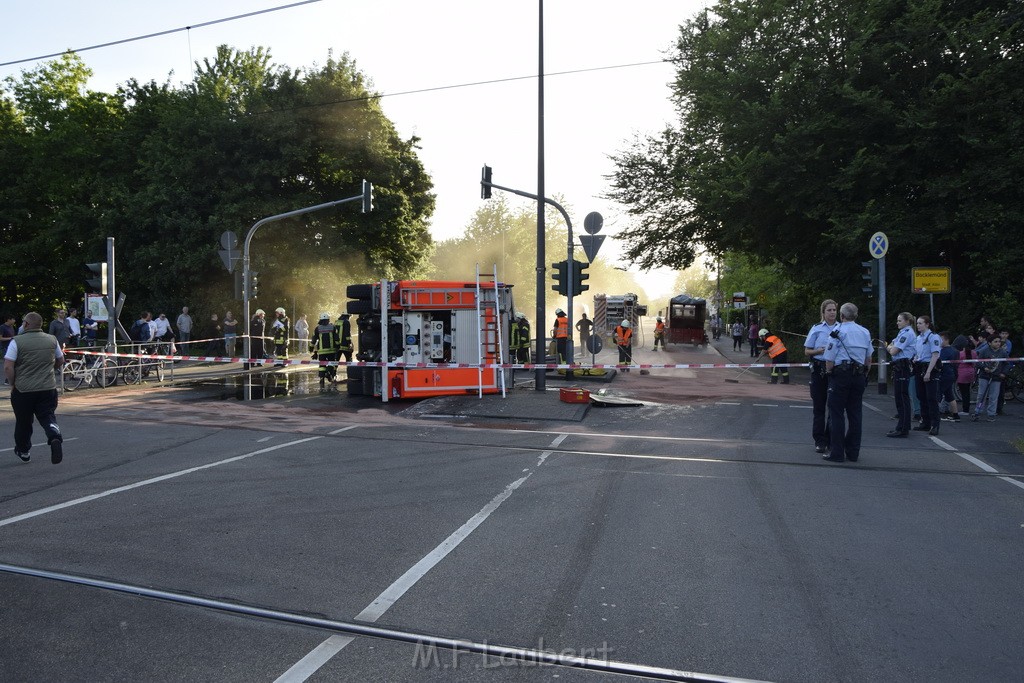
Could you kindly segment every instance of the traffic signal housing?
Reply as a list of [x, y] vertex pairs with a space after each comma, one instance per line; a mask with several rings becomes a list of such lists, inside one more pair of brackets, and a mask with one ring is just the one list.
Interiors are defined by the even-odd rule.
[[255, 271], [249, 271], [249, 275], [250, 281], [248, 290], [250, 299], [256, 299], [258, 295], [258, 273]]
[[492, 168], [486, 165], [484, 165], [482, 169], [481, 182], [481, 199], [489, 199], [492, 195], [491, 189], [492, 177]]
[[103, 295], [107, 295], [108, 266], [107, 262], [94, 263], [86, 264], [87, 268], [96, 276], [86, 280], [86, 285], [92, 293], [98, 293]]
[[584, 262], [573, 260], [572, 283], [573, 285], [572, 290], [574, 295], [580, 294], [585, 291], [589, 290], [589, 285], [583, 284], [583, 281], [589, 279], [589, 275], [585, 271], [589, 264]]
[[362, 182], [362, 213], [370, 213], [374, 208], [374, 203], [373, 187], [372, 183], [364, 179]]
[[569, 276], [568, 272], [569, 262], [566, 260], [551, 264], [555, 271], [551, 274], [554, 282], [551, 288], [561, 295], [567, 295], [568, 291]]
[[877, 296], [879, 283], [878, 264], [878, 259], [872, 259], [869, 261], [862, 261], [861, 264], [865, 271], [860, 275], [865, 282], [863, 283], [862, 290], [870, 298]]

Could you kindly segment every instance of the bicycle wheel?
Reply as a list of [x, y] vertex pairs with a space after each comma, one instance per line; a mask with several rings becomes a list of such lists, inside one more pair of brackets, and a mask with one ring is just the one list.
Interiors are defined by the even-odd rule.
[[137, 362], [133, 362], [124, 366], [121, 371], [121, 377], [123, 382], [128, 385], [137, 384], [141, 383], [142, 375], [140, 366]]
[[80, 359], [74, 359], [65, 363], [63, 367], [63, 386], [65, 391], [73, 391], [79, 388], [83, 384], [87, 372], [84, 361]]
[[157, 361], [156, 368], [157, 378], [159, 382], [164, 382], [165, 376], [164, 361]]
[[93, 368], [95, 381], [100, 387], [105, 388], [113, 385], [117, 382], [118, 367], [117, 363], [113, 360], [109, 358], [102, 358]]

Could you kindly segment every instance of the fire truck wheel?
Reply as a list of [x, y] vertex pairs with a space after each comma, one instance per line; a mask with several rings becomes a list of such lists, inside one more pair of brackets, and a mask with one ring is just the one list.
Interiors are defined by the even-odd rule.
[[368, 284], [353, 284], [347, 286], [346, 293], [347, 297], [350, 299], [371, 300], [373, 295], [372, 289], [372, 285]]
[[366, 300], [353, 300], [347, 302], [346, 307], [347, 313], [352, 314], [359, 314], [371, 312], [373, 308], [372, 301]]
[[351, 396], [362, 396], [364, 392], [363, 391], [363, 384], [362, 380], [357, 380], [349, 379], [346, 383], [348, 394]]

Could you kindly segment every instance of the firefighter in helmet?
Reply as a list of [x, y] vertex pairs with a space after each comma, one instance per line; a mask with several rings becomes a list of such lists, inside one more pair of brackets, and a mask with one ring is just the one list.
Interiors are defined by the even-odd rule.
[[275, 347], [274, 354], [277, 359], [288, 360], [288, 349], [290, 322], [283, 307], [279, 307], [275, 309], [276, 319], [272, 326], [272, 334]]
[[665, 325], [661, 316], [657, 316], [654, 333], [654, 346], [653, 351], [657, 351], [660, 343], [663, 351], [665, 347], [664, 336], [665, 338]]
[[[317, 325], [312, 336], [311, 350], [314, 358], [320, 361], [339, 361], [340, 341], [338, 327], [330, 322], [330, 314], [322, 311]], [[333, 384], [336, 383], [337, 365], [321, 365], [318, 372], [320, 387], [324, 386], [327, 379]]]
[[510, 348], [514, 353], [513, 358], [518, 363], [530, 363], [530, 355], [531, 330], [529, 322], [526, 317], [522, 312], [516, 312], [514, 321], [512, 325], [512, 344]]
[[[770, 333], [768, 329], [764, 328], [759, 330], [759, 338], [765, 348], [765, 351], [771, 359], [773, 366], [769, 383], [777, 385], [780, 373], [782, 378], [782, 384], [789, 384], [788, 354], [785, 345], [779, 337]], [[785, 367], [775, 367], [781, 364]]]
[[346, 313], [340, 314], [336, 324], [339, 331], [339, 337], [340, 341], [339, 350], [341, 355], [345, 358], [346, 362], [352, 362], [353, 344], [351, 331], [350, 314]]
[[556, 346], [557, 360], [558, 363], [564, 363], [567, 359], [567, 349], [569, 333], [569, 328], [568, 317], [563, 309], [557, 308], [555, 312], [556, 317], [552, 333]]
[[[614, 331], [614, 337], [618, 350], [618, 360], [619, 364], [632, 364], [632, 337], [633, 331], [631, 326], [631, 322], [627, 319], [623, 319], [620, 324]], [[622, 372], [629, 372], [629, 368], [622, 368]]]

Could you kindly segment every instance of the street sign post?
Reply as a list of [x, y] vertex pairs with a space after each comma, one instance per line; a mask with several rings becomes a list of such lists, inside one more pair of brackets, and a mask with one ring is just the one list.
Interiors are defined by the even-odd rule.
[[[886, 304], [885, 268], [886, 262], [885, 257], [889, 247], [888, 237], [884, 232], [878, 231], [872, 235], [868, 242], [869, 253], [875, 260], [877, 266], [875, 270], [876, 280], [874, 284], [878, 299], [878, 339], [885, 338]], [[879, 350], [877, 367], [878, 377], [878, 394], [887, 394], [885, 363], [887, 359], [887, 353], [884, 343]]]
[[913, 267], [912, 272], [912, 292], [934, 294], [951, 293], [951, 269], [947, 267]]

